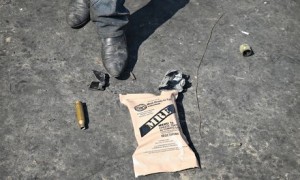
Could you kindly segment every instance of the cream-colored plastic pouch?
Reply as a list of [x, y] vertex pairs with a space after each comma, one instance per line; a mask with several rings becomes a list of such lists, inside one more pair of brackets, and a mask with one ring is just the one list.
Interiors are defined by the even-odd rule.
[[149, 174], [161, 172], [173, 172], [190, 168], [199, 167], [198, 162], [194, 153], [189, 147], [185, 136], [182, 131], [178, 117], [175, 99], [178, 95], [178, 91], [162, 91], [161, 94], [157, 96], [153, 94], [135, 94], [119, 95], [121, 103], [125, 104], [128, 108], [130, 113], [138, 146], [133, 155], [133, 161], [135, 176], [136, 177]]

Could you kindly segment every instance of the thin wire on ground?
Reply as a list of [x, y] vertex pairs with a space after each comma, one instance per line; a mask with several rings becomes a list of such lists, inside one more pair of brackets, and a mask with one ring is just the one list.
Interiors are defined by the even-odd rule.
[[199, 78], [198, 79], [199, 75], [199, 71], [203, 61], [204, 57], [205, 57], [208, 46], [212, 37], [213, 32], [216, 26], [224, 15], [226, 13], [223, 13], [217, 20], [213, 26], [210, 32], [210, 35], [206, 44], [206, 46], [203, 54], [199, 62], [197, 69], [197, 73], [196, 78], [197, 76], [196, 91], [195, 89], [196, 93], [196, 97], [198, 109], [200, 123], [199, 121], [199, 132], [201, 139], [202, 137], [201, 132], [202, 124], [200, 112], [200, 107], [198, 94]]

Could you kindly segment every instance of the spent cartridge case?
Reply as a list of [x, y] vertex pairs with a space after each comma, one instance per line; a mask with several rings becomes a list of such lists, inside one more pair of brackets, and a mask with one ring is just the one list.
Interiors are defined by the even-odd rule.
[[86, 129], [85, 126], [85, 118], [84, 114], [83, 105], [81, 101], [76, 101], [75, 105], [76, 113], [76, 117], [78, 125], [82, 130]]
[[244, 57], [247, 57], [252, 55], [253, 53], [252, 48], [247, 44], [242, 44], [240, 47], [240, 51]]

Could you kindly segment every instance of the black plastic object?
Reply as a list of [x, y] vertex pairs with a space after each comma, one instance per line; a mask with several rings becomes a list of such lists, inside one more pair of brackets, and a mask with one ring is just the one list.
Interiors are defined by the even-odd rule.
[[93, 72], [95, 76], [98, 80], [99, 81], [92, 81], [89, 87], [90, 90], [97, 90], [104, 91], [107, 86], [108, 88], [109, 84], [109, 75], [102, 72], [93, 70]]
[[178, 92], [182, 92], [184, 91], [191, 86], [191, 83], [188, 82], [189, 78], [189, 76], [182, 73], [181, 71], [177, 70], [169, 70], [165, 75], [160, 85], [159, 86], [159, 90], [177, 90]]

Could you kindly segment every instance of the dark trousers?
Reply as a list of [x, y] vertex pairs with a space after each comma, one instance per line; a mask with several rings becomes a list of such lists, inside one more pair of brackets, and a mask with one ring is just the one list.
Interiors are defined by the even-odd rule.
[[122, 35], [128, 22], [129, 11], [124, 7], [124, 4], [125, 0], [91, 0], [91, 4], [90, 9], [91, 20], [96, 24], [97, 32], [101, 38], [116, 37]]

